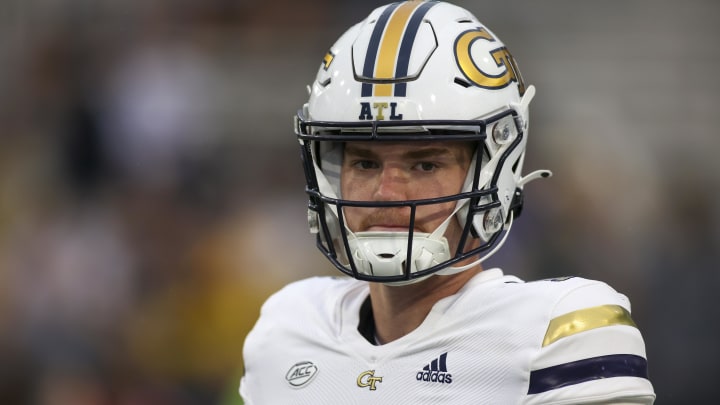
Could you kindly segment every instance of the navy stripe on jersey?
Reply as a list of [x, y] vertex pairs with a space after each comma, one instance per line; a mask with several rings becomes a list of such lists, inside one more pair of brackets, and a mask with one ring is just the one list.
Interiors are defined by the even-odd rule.
[[645, 358], [636, 355], [624, 354], [616, 354], [585, 359], [537, 370], [531, 372], [528, 394], [536, 394], [568, 386], [598, 379], [616, 377], [638, 377], [648, 379], [647, 362]]
[[[395, 77], [398, 78], [406, 77], [408, 71], [410, 59], [410, 55], [417, 32], [422, 21], [428, 10], [435, 5], [435, 1], [421, 5], [411, 18], [402, 40], [399, 51]], [[395, 85], [394, 95], [400, 97], [405, 97], [406, 93], [407, 83], [403, 82]]]
[[[375, 24], [368, 47], [368, 48], [363, 69], [363, 77], [373, 77], [376, 60], [382, 35], [390, 16], [400, 3], [393, 3], [386, 8], [380, 16]], [[373, 85], [370, 83], [362, 83], [361, 96], [364, 97], [368, 97], [372, 95], [372, 91]]]

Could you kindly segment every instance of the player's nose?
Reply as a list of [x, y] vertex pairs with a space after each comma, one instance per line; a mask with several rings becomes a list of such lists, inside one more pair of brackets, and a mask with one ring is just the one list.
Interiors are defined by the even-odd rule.
[[409, 177], [405, 170], [401, 168], [393, 166], [386, 166], [380, 171], [374, 196], [377, 201], [399, 201], [407, 199], [407, 195], [409, 184]]

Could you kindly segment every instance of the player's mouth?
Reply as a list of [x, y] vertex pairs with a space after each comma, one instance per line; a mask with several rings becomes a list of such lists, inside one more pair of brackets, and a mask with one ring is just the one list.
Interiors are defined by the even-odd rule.
[[[406, 226], [383, 225], [375, 225], [367, 228], [366, 231], [373, 232], [408, 232], [408, 227]], [[415, 229], [416, 233], [419, 230]]]
[[357, 228], [363, 231], [372, 232], [401, 232], [406, 233], [411, 229], [415, 232], [424, 232], [422, 224], [416, 219], [412, 228], [410, 227], [411, 221], [407, 213], [396, 210], [378, 210], [370, 213], [361, 220]]

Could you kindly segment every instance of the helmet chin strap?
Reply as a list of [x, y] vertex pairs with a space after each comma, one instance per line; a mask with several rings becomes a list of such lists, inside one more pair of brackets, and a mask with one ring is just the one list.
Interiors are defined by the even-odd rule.
[[[352, 257], [358, 271], [364, 274], [386, 276], [395, 276], [402, 275], [407, 264], [409, 232], [374, 231], [366, 232], [353, 232], [346, 227], [347, 235]], [[412, 232], [412, 253], [410, 267], [410, 271], [414, 273], [434, 266], [450, 259], [450, 250], [447, 240], [443, 235], [455, 211], [432, 233]]]
[[[395, 273], [383, 275], [400, 275], [407, 256], [406, 248], [408, 235], [404, 232], [360, 232], [348, 234], [354, 260], [360, 271], [365, 273], [369, 268], [370, 272], [365, 274], [378, 275], [378, 271]], [[443, 235], [451, 219], [462, 205], [457, 208], [432, 234], [416, 233], [413, 237], [413, 264], [411, 271], [423, 270], [450, 258], [449, 247], [446, 239]], [[391, 286], [403, 286], [419, 282], [434, 275], [445, 276], [454, 275], [478, 265], [496, 253], [504, 244], [512, 227], [513, 217], [512, 211], [509, 216], [507, 228], [500, 242], [489, 252], [480, 258], [468, 264], [461, 266], [448, 267], [430, 275], [409, 280], [382, 283]], [[386, 251], [389, 247], [393, 257], [383, 257], [372, 252], [379, 251]], [[416, 255], [417, 249], [421, 249], [422, 253]]]
[[[353, 232], [346, 227], [347, 235], [353, 261], [359, 272], [367, 275], [394, 276], [403, 275], [403, 271], [406, 266], [409, 234], [405, 232]], [[468, 202], [457, 204], [452, 213], [431, 233], [413, 232], [410, 269], [412, 273], [421, 271], [451, 259], [450, 248], [444, 234], [450, 222], [455, 216]], [[423, 280], [428, 277], [423, 277], [414, 279], [396, 282], [386, 282], [387, 285], [399, 286], [413, 283]]]

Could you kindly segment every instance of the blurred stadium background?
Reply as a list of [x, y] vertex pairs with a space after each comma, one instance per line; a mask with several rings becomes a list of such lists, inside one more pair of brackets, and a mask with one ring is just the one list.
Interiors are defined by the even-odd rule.
[[[0, 403], [49, 405], [240, 404], [236, 389], [242, 372], [242, 344], [264, 298], [288, 281], [317, 274], [335, 274], [317, 251], [307, 229], [303, 180], [290, 117], [306, 98], [306, 89], [328, 47], [348, 26], [385, 1], [278, 1], [3, 0], [0, 11]], [[704, 403], [717, 396], [719, 351], [720, 165], [720, 45], [720, 3], [714, 0], [602, 1], [543, 0], [505, 1], [457, 1], [472, 11], [506, 43], [517, 59], [527, 82], [537, 85], [526, 169], [550, 168], [556, 176], [528, 186], [526, 209], [507, 245], [489, 264], [528, 279], [574, 274], [604, 280], [631, 297], [634, 317], [644, 333], [659, 404]]]

